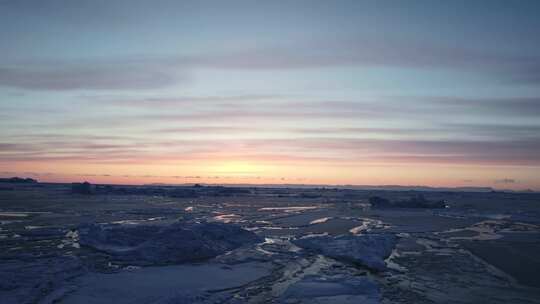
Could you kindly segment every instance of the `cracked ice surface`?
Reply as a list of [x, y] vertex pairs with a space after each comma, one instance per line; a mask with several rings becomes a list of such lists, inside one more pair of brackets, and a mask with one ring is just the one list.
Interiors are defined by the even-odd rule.
[[[369, 208], [369, 196], [376, 195], [395, 201], [405, 200], [413, 194], [397, 191], [380, 192], [344, 189], [295, 189], [251, 188], [236, 192], [210, 187], [181, 187], [179, 192], [156, 186], [136, 187], [133, 193], [125, 189], [85, 196], [70, 194], [70, 185], [49, 184], [33, 186], [20, 186], [0, 193], [0, 303], [270, 303], [539, 303], [540, 295], [537, 277], [540, 252], [540, 194], [435, 192], [424, 194], [431, 201], [446, 200], [450, 207], [445, 209]], [[183, 198], [178, 193], [197, 194]]]

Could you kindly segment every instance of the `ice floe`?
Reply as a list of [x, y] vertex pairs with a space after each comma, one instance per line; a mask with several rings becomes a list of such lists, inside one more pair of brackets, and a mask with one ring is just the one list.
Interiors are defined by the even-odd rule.
[[378, 285], [366, 276], [358, 277], [325, 277], [310, 275], [295, 283], [288, 287], [288, 288], [282, 296], [283, 302], [289, 303], [379, 303], [380, 295]]
[[396, 243], [396, 237], [391, 234], [367, 234], [363, 235], [343, 235], [335, 237], [325, 236], [320, 236], [298, 239], [293, 242], [298, 246], [307, 250], [316, 252], [335, 259], [361, 265], [376, 271], [381, 271], [386, 269], [385, 260], [391, 253]]
[[217, 263], [197, 265], [180, 265], [164, 267], [148, 267], [140, 268], [132, 266], [125, 267], [121, 272], [112, 274], [90, 273], [80, 277], [75, 282], [78, 286], [77, 290], [56, 301], [61, 304], [80, 303], [94, 304], [101, 303], [110, 303], [112, 298], [116, 304], [169, 303], [216, 303], [217, 298], [219, 304], [231, 297], [226, 291], [220, 294], [216, 291], [238, 288], [269, 273], [270, 268], [268, 264], [252, 262], [229, 266]]
[[81, 226], [79, 230], [79, 243], [84, 246], [90, 247], [110, 255], [115, 260], [132, 265], [151, 265], [180, 263], [211, 258], [243, 245], [262, 241], [258, 236], [251, 232], [234, 225], [219, 223], [189, 223], [179, 222], [168, 226], [146, 225], [101, 225], [93, 224]]

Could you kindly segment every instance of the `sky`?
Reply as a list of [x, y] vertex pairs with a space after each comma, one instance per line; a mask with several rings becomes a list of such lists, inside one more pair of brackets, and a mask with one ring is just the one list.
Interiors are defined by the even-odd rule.
[[507, 189], [540, 189], [540, 1], [379, 1], [140, 1], [0, 0], [0, 176], [25, 176], [53, 182], [89, 181], [99, 183], [141, 184], [154, 183], [217, 183], [484, 186]]

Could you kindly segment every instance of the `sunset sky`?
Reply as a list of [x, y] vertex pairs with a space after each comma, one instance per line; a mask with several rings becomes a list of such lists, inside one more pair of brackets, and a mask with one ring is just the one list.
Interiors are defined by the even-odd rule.
[[33, 177], [43, 181], [83, 181], [130, 184], [163, 183], [260, 183], [464, 186], [488, 186], [507, 189], [540, 189], [540, 1], [120, 1], [0, 1], [0, 175]]

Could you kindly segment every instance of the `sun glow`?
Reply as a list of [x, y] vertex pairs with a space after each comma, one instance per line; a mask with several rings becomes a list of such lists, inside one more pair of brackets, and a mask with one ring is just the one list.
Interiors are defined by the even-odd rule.
[[236, 176], [251, 175], [259, 174], [264, 172], [264, 166], [250, 162], [238, 161], [225, 161], [210, 167], [211, 173], [220, 174], [224, 174]]

